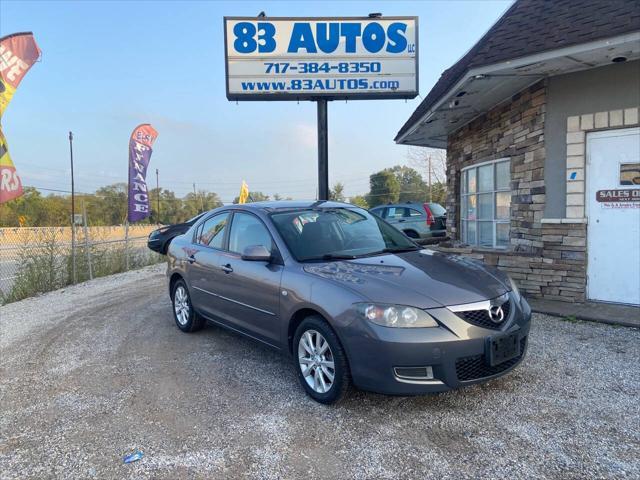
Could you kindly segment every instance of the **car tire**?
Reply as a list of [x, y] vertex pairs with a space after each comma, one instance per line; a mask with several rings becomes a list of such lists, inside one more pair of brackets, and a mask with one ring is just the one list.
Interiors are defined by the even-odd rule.
[[416, 231], [412, 230], [404, 230], [405, 235], [409, 237], [409, 238], [416, 239], [420, 238], [418, 233]]
[[325, 320], [319, 316], [311, 316], [303, 320], [296, 330], [293, 340], [293, 352], [294, 364], [301, 384], [307, 394], [316, 401], [323, 404], [334, 404], [344, 399], [351, 389], [351, 376], [347, 358], [343, 348], [336, 334]]
[[174, 319], [178, 328], [184, 332], [189, 333], [197, 331], [203, 328], [205, 321], [203, 317], [196, 313], [193, 307], [188, 289], [184, 280], [180, 279], [174, 283], [171, 293], [171, 298], [172, 302]]

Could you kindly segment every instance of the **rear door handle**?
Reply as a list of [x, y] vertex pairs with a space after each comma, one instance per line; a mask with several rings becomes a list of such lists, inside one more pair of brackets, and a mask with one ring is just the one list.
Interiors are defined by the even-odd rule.
[[230, 264], [225, 264], [227, 265], [222, 265], [221, 268], [224, 272], [228, 274], [233, 272], [233, 269]]

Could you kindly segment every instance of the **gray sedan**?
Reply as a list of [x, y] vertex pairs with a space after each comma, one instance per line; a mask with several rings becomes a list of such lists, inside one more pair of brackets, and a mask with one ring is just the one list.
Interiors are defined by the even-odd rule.
[[173, 240], [168, 251], [168, 277], [176, 324], [183, 332], [194, 332], [209, 322], [234, 330], [292, 356], [301, 385], [312, 398], [323, 403], [333, 403], [343, 398], [351, 386], [387, 394], [409, 395], [443, 391], [501, 376], [515, 367], [524, 358], [532, 312], [513, 282], [503, 273], [466, 258], [425, 250], [381, 219], [356, 206], [332, 202], [265, 202], [219, 208], [202, 217], [187, 233]]

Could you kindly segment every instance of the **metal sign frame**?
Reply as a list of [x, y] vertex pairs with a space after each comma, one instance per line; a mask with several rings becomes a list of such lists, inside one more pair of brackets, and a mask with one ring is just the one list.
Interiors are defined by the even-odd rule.
[[[320, 99], [331, 100], [412, 99], [419, 95], [419, 22], [417, 16], [347, 17], [267, 17], [225, 16], [223, 20], [225, 69], [225, 80], [226, 96], [229, 101], [311, 101]], [[414, 57], [415, 79], [415, 89], [410, 92], [370, 92], [337, 94], [318, 92], [311, 92], [298, 95], [291, 93], [241, 93], [229, 93], [229, 54], [228, 50], [227, 21], [244, 21], [252, 22], [261, 21], [269, 22], [274, 21], [343, 21], [365, 21], [386, 20], [413, 21], [415, 25], [415, 53]]]

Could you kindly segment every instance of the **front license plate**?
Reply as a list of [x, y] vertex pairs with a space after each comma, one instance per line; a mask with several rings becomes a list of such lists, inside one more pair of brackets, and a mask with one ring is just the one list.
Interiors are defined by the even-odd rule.
[[488, 353], [487, 357], [490, 366], [494, 366], [517, 357], [520, 353], [518, 333], [514, 333], [501, 336], [496, 336], [489, 338], [488, 347]]

